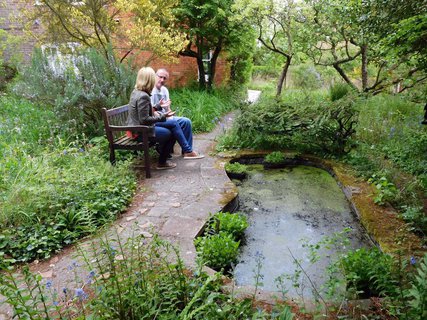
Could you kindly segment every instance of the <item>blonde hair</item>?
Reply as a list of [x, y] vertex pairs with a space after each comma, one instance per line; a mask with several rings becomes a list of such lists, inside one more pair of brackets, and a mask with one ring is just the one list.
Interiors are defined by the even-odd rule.
[[156, 80], [156, 75], [154, 70], [150, 67], [142, 67], [138, 72], [136, 80], [135, 89], [142, 91], [144, 91], [150, 95], [154, 87]]

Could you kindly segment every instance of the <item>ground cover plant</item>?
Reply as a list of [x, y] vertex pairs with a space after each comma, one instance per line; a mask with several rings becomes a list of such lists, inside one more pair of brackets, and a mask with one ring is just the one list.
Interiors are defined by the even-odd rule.
[[225, 319], [277, 319], [290, 320], [294, 317], [287, 305], [279, 305], [268, 311], [254, 307], [253, 302], [250, 298], [238, 299], [231, 294], [221, 291], [222, 284], [220, 272], [210, 277], [202, 272], [200, 267], [193, 271], [186, 268], [178, 253], [178, 249], [156, 236], [148, 239], [138, 236], [132, 237], [126, 242], [121, 242], [119, 238], [102, 238], [100, 243], [93, 243], [91, 249], [80, 250], [79, 258], [68, 267], [76, 277], [59, 291], [53, 280], [42, 280], [40, 275], [31, 274], [28, 270], [24, 270], [23, 276], [16, 275], [11, 268], [7, 269], [4, 277], [0, 278], [0, 292], [14, 308], [14, 316], [21, 319], [121, 319], [125, 320], [138, 319]]
[[130, 170], [128, 162], [121, 162], [114, 168], [106, 161], [105, 150], [90, 145], [87, 141], [73, 141], [56, 121], [55, 112], [49, 108], [42, 108], [23, 99], [6, 96], [0, 98], [0, 117], [2, 141], [0, 147], [0, 256], [3, 263], [10, 263], [30, 261], [37, 258], [46, 258], [66, 245], [85, 235], [94, 231], [99, 226], [113, 220], [128, 205], [136, 186], [136, 179]]

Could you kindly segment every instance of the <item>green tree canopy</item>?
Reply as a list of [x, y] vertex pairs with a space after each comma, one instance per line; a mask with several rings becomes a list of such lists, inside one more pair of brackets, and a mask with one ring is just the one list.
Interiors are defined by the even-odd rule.
[[[231, 47], [236, 48], [238, 43], [246, 43], [246, 37], [240, 37], [241, 33], [247, 31], [245, 21], [234, 19], [235, 13], [233, 6], [234, 0], [181, 0], [174, 10], [174, 15], [181, 31], [187, 34], [189, 42], [185, 49], [179, 53], [183, 56], [192, 57], [196, 59], [199, 71], [199, 84], [201, 88], [211, 89], [216, 73], [216, 64], [220, 53], [226, 48]], [[248, 43], [248, 48], [251, 48], [252, 44]]]

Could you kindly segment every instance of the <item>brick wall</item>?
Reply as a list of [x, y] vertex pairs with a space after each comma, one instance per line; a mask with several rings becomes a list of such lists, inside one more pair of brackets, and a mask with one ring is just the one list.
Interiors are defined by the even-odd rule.
[[[12, 16], [20, 14], [20, 10], [24, 5], [23, 0], [7, 0], [6, 6], [0, 6], [0, 28], [14, 35], [22, 37], [20, 46], [18, 50], [24, 59], [24, 61], [29, 61], [35, 45], [35, 40], [25, 37], [21, 26], [13, 22]], [[193, 82], [197, 82], [198, 75], [196, 59], [187, 57], [179, 57], [176, 63], [171, 63], [156, 59], [148, 63], [153, 69], [164, 68], [168, 70], [170, 74], [170, 80], [168, 83], [170, 87], [182, 86]], [[229, 78], [229, 67], [226, 65], [225, 60], [220, 57], [217, 62], [217, 66], [215, 80], [215, 85], [220, 85]], [[135, 62], [135, 70], [147, 64], [147, 60], [151, 55], [146, 52], [132, 57]], [[6, 51], [5, 56], [6, 60], [17, 52]], [[33, 26], [33, 31], [41, 30], [42, 27], [36, 22]]]
[[[19, 17], [20, 13], [20, 9], [24, 7], [24, 2], [21, 0], [6, 0], [6, 6], [0, 6], [0, 28], [12, 35], [20, 37], [18, 48], [17, 50], [10, 50], [6, 49], [4, 57], [6, 60], [10, 59], [12, 55], [18, 55], [22, 57], [25, 61], [29, 61], [35, 44], [35, 40], [25, 35], [22, 30], [22, 26], [17, 23], [14, 18]], [[33, 31], [37, 32], [41, 26], [36, 22], [33, 26]]]
[[[137, 69], [144, 66], [149, 66], [156, 70], [160, 68], [164, 68], [169, 71], [170, 77], [168, 84], [169, 87], [178, 87], [186, 85], [192, 82], [198, 82], [198, 70], [197, 63], [195, 58], [185, 57], [180, 56], [176, 62], [166, 62], [159, 59], [155, 59], [147, 63], [152, 55], [146, 51], [132, 56], [134, 63], [134, 68]], [[215, 84], [218, 85], [224, 84], [229, 78], [230, 70], [224, 58], [220, 57], [217, 62], [217, 65], [215, 79]]]

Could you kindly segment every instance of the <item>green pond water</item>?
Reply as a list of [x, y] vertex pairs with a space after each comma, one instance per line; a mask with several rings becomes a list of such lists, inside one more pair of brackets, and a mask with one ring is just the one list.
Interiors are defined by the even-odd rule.
[[[269, 170], [263, 170], [261, 165], [250, 165], [251, 171], [247, 179], [238, 183], [239, 195], [239, 206], [238, 211], [247, 216], [250, 225], [246, 231], [238, 262], [234, 270], [234, 278], [238, 286], [255, 285], [255, 274], [259, 273], [261, 277], [259, 288], [268, 291], [282, 291], [277, 287], [276, 278], [281, 276], [289, 296], [299, 296], [308, 297], [312, 296], [312, 282], [320, 292], [325, 280], [325, 270], [330, 261], [331, 257], [336, 256], [336, 250], [345, 251], [351, 248], [367, 247], [371, 244], [358, 220], [352, 212], [344, 194], [333, 177], [326, 171], [318, 168], [306, 166], [298, 166], [290, 168]], [[348, 245], [339, 244], [337, 248], [328, 250], [322, 249], [319, 253], [325, 256], [315, 263], [310, 262], [309, 249], [303, 244], [315, 244], [342, 231], [348, 229], [344, 236], [350, 241]], [[294, 262], [295, 258], [299, 261], [304, 271], [298, 281], [299, 288], [293, 288], [294, 281], [286, 279], [286, 275], [293, 275], [298, 268]]]

